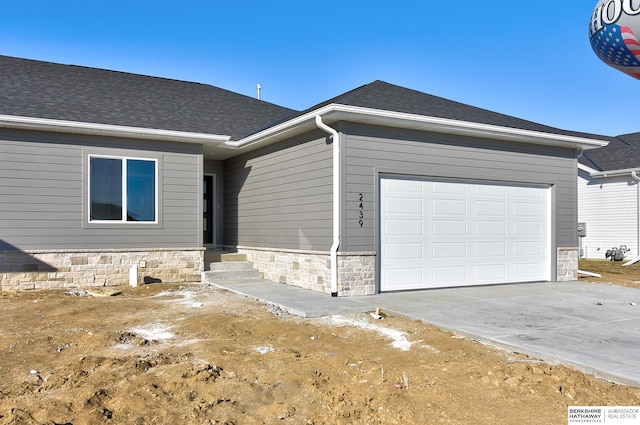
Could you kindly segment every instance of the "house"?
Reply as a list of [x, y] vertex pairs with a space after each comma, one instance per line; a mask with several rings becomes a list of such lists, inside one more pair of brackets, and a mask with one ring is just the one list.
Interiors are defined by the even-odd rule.
[[608, 144], [606, 138], [558, 129], [422, 93], [377, 80], [303, 111], [295, 111], [208, 85], [81, 67], [0, 56], [0, 284], [2, 289], [124, 284], [134, 265], [148, 281], [200, 281], [205, 249], [225, 249], [244, 253], [265, 278], [338, 296], [370, 294], [386, 291], [483, 284], [576, 280], [578, 257], [576, 179], [577, 158], [582, 153]]
[[610, 142], [606, 147], [584, 153], [580, 158], [578, 166], [578, 221], [584, 224], [584, 233], [580, 238], [581, 256], [585, 258], [595, 258], [604, 259], [608, 250], [625, 246], [629, 249], [628, 257], [639, 258], [640, 236], [640, 185], [640, 133], [636, 133], [610, 138]]

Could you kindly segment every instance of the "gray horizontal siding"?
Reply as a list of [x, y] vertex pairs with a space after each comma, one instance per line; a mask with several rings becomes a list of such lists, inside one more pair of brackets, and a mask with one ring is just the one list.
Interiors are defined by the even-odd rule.
[[225, 215], [224, 241], [225, 245], [310, 250], [329, 250], [332, 240], [332, 147], [326, 143], [326, 136], [316, 131], [267, 148], [263, 148], [225, 161]]
[[[576, 246], [577, 242], [575, 233], [576, 213], [576, 184], [574, 151], [567, 149], [519, 144], [400, 130], [352, 124], [345, 124], [344, 182], [343, 186], [346, 202], [346, 216], [343, 223], [341, 251], [376, 251], [377, 214], [376, 173], [401, 174], [434, 177], [519, 183], [548, 184], [554, 186], [556, 212], [555, 241], [558, 246]], [[359, 221], [359, 194], [364, 196], [364, 223], [361, 228]]]
[[[0, 135], [0, 226], [1, 244], [24, 250], [47, 249], [89, 249], [175, 247], [196, 247], [201, 239], [199, 233], [200, 168], [201, 148], [195, 145], [32, 132], [1, 130]], [[109, 154], [113, 155], [156, 158], [160, 159], [159, 199], [161, 207], [160, 225], [147, 226], [137, 223], [113, 224], [102, 226], [85, 225], [86, 198], [83, 168], [89, 154]]]

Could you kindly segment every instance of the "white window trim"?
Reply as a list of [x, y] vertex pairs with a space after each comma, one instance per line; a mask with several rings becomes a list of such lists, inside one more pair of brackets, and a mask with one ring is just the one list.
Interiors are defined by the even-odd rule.
[[[149, 158], [126, 156], [110, 155], [88, 154], [88, 171], [87, 222], [90, 224], [98, 224], [155, 225], [159, 224], [159, 166], [159, 162], [157, 158]], [[122, 216], [121, 220], [91, 220], [91, 175], [90, 166], [92, 158], [117, 159], [122, 160]], [[155, 217], [155, 221], [130, 221], [126, 220], [126, 211], [128, 211], [127, 198], [127, 169], [126, 162], [129, 160], [137, 160], [154, 162], [155, 194], [155, 209], [154, 213]]]

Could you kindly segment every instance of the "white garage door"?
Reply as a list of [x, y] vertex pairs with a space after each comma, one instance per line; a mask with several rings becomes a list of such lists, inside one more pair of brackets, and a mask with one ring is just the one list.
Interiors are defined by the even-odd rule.
[[381, 244], [381, 291], [388, 291], [519, 282], [549, 281], [551, 272], [551, 207], [549, 187], [502, 184], [471, 181], [434, 181], [412, 178], [390, 178], [381, 178], [380, 240]]

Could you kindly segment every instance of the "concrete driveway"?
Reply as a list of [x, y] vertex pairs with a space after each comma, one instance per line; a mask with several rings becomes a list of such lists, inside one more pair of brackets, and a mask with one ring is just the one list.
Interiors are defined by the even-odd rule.
[[377, 306], [389, 312], [420, 320], [489, 345], [528, 354], [546, 361], [563, 364], [617, 383], [640, 386], [640, 290], [609, 285], [580, 282], [562, 283], [536, 283], [444, 289], [379, 294], [374, 296], [346, 298], [336, 298], [290, 286], [262, 280], [212, 281], [217, 286], [273, 304], [291, 313], [305, 317], [373, 311]]

